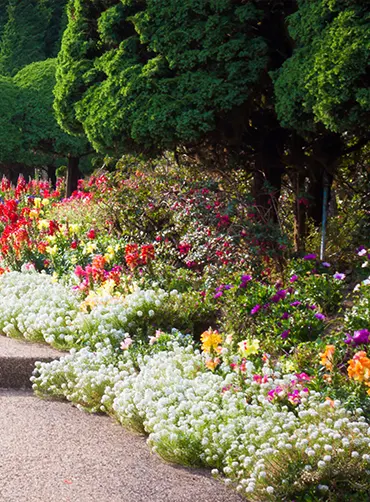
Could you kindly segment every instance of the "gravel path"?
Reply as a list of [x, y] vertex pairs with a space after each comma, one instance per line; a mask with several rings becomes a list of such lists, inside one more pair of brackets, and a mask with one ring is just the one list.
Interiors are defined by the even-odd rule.
[[192, 470], [167, 464], [149, 452], [144, 438], [125, 430], [108, 417], [83, 413], [67, 403], [41, 400], [26, 391], [0, 390], [0, 502], [239, 502], [243, 500], [235, 493], [227, 489], [219, 482], [214, 480], [204, 470]]

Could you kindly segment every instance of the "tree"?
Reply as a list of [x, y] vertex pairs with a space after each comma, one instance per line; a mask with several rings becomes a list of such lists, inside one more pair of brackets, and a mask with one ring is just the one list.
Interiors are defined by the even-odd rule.
[[61, 32], [64, 28], [65, 19], [63, 14], [65, 9], [66, 0], [3, 0], [0, 4], [0, 74], [4, 75], [13, 76], [23, 67], [33, 62], [55, 57], [59, 49]]
[[284, 166], [281, 160], [284, 137], [271, 103], [273, 88], [268, 72], [280, 65], [288, 45], [281, 27], [285, 14], [289, 12], [295, 2], [234, 2], [230, 0], [199, 2], [195, 0], [181, 3], [175, 0], [120, 1], [105, 1], [93, 3], [86, 0], [77, 0], [68, 3], [68, 26], [63, 36], [62, 47], [58, 59], [55, 107], [59, 124], [71, 133], [84, 131], [97, 151], [119, 155], [128, 152], [153, 152], [176, 148], [178, 144], [201, 153], [203, 160], [208, 158], [210, 164], [227, 165], [233, 157], [242, 166], [256, 172], [257, 186], [265, 180], [259, 176], [260, 171], [278, 191]]
[[[256, 201], [263, 207], [277, 204], [282, 176], [286, 169], [298, 184], [297, 195], [307, 180], [310, 199], [309, 214], [318, 226], [321, 220], [324, 171], [331, 178], [336, 172], [335, 165], [354, 148], [360, 148], [367, 140], [367, 118], [369, 90], [369, 4], [363, 0], [310, 0], [286, 1], [252, 0], [246, 1], [216, 0], [179, 2], [175, 0], [103, 0], [93, 3], [87, 0], [70, 0], [68, 7], [68, 23], [58, 58], [55, 106], [58, 122], [71, 133], [84, 131], [97, 151], [119, 154], [138, 151], [147, 152], [183, 147], [190, 151], [195, 151], [210, 163], [229, 167], [235, 160], [242, 167], [254, 172]], [[261, 189], [268, 182], [270, 194]]]
[[58, 125], [53, 112], [53, 90], [55, 83], [55, 59], [50, 59], [45, 61], [33, 63], [27, 66], [15, 75], [13, 79], [2, 77], [0, 81], [0, 95], [8, 95], [6, 114], [1, 117], [0, 128], [0, 161], [5, 162], [21, 163], [27, 166], [49, 166], [55, 163], [55, 158], [68, 158], [69, 174], [69, 179], [73, 179], [74, 183], [70, 183], [68, 192], [76, 188], [76, 182], [74, 178], [78, 173], [78, 159], [89, 153], [91, 149], [85, 139], [71, 136], [62, 131]]
[[324, 182], [330, 186], [340, 164], [348, 155], [362, 148], [370, 139], [369, 129], [370, 93], [370, 4], [361, 0], [298, 0], [298, 10], [287, 19], [287, 24], [295, 46], [292, 54], [274, 74], [276, 101], [275, 106], [279, 120], [284, 127], [294, 129], [305, 139], [304, 146], [305, 154], [300, 160], [300, 165], [307, 168], [306, 172], [310, 179], [309, 194], [316, 204], [310, 204], [308, 215], [312, 217], [317, 225], [321, 223]]

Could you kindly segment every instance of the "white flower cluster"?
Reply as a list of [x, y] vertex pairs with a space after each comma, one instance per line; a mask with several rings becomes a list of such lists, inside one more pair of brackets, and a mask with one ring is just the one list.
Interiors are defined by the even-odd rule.
[[21, 337], [35, 341], [45, 341], [57, 347], [72, 347], [75, 338], [73, 323], [79, 308], [79, 303], [76, 297], [66, 288], [62, 285], [54, 282], [50, 276], [30, 271], [29, 273], [12, 272], [4, 274], [0, 277], [0, 331], [8, 336]]
[[32, 379], [34, 390], [40, 395], [48, 394], [57, 397], [63, 397], [76, 404], [79, 408], [93, 412], [109, 410], [106, 393], [118, 382], [127, 379], [135, 370], [132, 362], [127, 352], [119, 355], [115, 352], [107, 339], [104, 343], [97, 343], [93, 352], [88, 348], [84, 348], [78, 351], [71, 349], [70, 354], [60, 359], [47, 363], [37, 362]]
[[148, 339], [148, 329], [157, 315], [157, 311], [163, 304], [166, 300], [170, 298], [172, 303], [176, 301], [182, 296], [175, 290], [168, 293], [161, 288], [144, 290], [136, 287], [134, 291], [123, 298], [119, 298], [111, 297], [110, 301], [105, 301], [96, 305], [89, 313], [83, 312], [79, 313], [74, 323], [76, 331], [81, 333], [78, 343], [84, 345], [88, 344], [92, 346], [107, 337], [116, 345], [120, 341], [130, 336], [140, 336], [147, 341]]
[[92, 347], [108, 338], [116, 346], [124, 339], [130, 336], [140, 336], [147, 342], [151, 325], [155, 319], [160, 325], [161, 315], [158, 311], [167, 300], [172, 304], [179, 303], [181, 296], [175, 289], [169, 293], [159, 288], [143, 290], [138, 287], [124, 298], [108, 296], [104, 297], [101, 302], [94, 305], [90, 312], [81, 312], [79, 299], [69, 288], [53, 280], [50, 276], [30, 270], [26, 273], [14, 272], [3, 274], [0, 278], [0, 331], [10, 337], [22, 337], [35, 341], [44, 341], [58, 348], [66, 348], [86, 346]]
[[[290, 408], [281, 402], [271, 402], [269, 391], [274, 388], [285, 388], [296, 377], [292, 375], [281, 376], [268, 374], [260, 383], [252, 378], [253, 366], [250, 367], [249, 390], [247, 394], [238, 387], [237, 375], [232, 372], [219, 375], [205, 370], [203, 357], [198, 351], [173, 344], [172, 349], [139, 359], [140, 372], [135, 372], [128, 359], [117, 368], [112, 360], [114, 350], [102, 347], [94, 354], [86, 349], [81, 353], [74, 353], [57, 367], [57, 363], [39, 365], [40, 376], [35, 379], [35, 389], [42, 392], [60, 393], [89, 409], [104, 409], [114, 414], [122, 424], [149, 434], [148, 442], [157, 453], [168, 460], [191, 465], [203, 464], [212, 467], [215, 475], [222, 474], [226, 484], [233, 486], [250, 500], [290, 500], [300, 493], [330, 493], [337, 480], [359, 480], [359, 485], [366, 486], [369, 466], [370, 429], [359, 409], [354, 415], [342, 407], [339, 401], [323, 401], [321, 393], [313, 392], [303, 394], [298, 405]], [[64, 375], [63, 390], [58, 385], [55, 374]]]

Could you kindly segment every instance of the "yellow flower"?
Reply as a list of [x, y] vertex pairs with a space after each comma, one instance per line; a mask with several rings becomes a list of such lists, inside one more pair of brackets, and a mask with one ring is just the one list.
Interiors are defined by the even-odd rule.
[[38, 211], [34, 209], [30, 211], [29, 216], [32, 219], [36, 219], [38, 216]]
[[58, 250], [58, 249], [57, 245], [53, 245], [55, 246], [50, 247], [52, 246], [47, 246], [46, 248], [46, 252], [52, 256], [56, 254]]
[[245, 340], [239, 343], [238, 346], [242, 356], [244, 357], [248, 357], [250, 355], [257, 354], [259, 350], [260, 345], [258, 339], [255, 339], [251, 340]]
[[114, 259], [115, 255], [115, 252], [112, 246], [108, 246], [105, 253], [104, 258], [109, 262], [110, 262]]
[[97, 247], [96, 243], [90, 242], [92, 243], [89, 243], [84, 247], [83, 252], [85, 254], [93, 254]]
[[80, 227], [80, 225], [78, 224], [71, 224], [70, 227], [69, 226], [71, 232], [73, 233], [77, 233]]
[[41, 230], [49, 228], [49, 224], [48, 220], [43, 219], [38, 222], [38, 229]]
[[210, 327], [207, 331], [203, 332], [200, 338], [201, 338], [202, 343], [202, 347], [201, 347], [204, 352], [209, 352], [212, 350], [217, 350], [219, 346], [222, 342], [222, 338], [218, 331], [213, 331]]
[[45, 198], [44, 198], [41, 203], [44, 207], [49, 205], [50, 204], [50, 200]]
[[34, 206], [37, 208], [41, 208], [41, 198], [36, 197], [35, 199], [34, 197]]
[[51, 244], [55, 242], [56, 240], [56, 236], [54, 235], [48, 235], [50, 236], [46, 236], [45, 239]]
[[52, 281], [53, 283], [57, 283], [58, 281], [58, 274], [55, 272], [53, 272], [52, 277]]

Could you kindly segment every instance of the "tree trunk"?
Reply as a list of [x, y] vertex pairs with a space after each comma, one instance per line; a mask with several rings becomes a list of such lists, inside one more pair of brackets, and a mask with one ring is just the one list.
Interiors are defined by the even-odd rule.
[[324, 176], [326, 176], [326, 183], [329, 189], [328, 204], [329, 206], [331, 191], [331, 187], [333, 182], [336, 163], [337, 159], [341, 156], [342, 146], [342, 138], [337, 134], [329, 133], [318, 140], [314, 146], [310, 160], [308, 165], [310, 182], [308, 191], [309, 197], [309, 203], [307, 216], [312, 219], [316, 227], [320, 227], [322, 223], [324, 184]]
[[307, 214], [306, 201], [302, 194], [304, 193], [304, 189], [305, 181], [306, 177], [304, 173], [300, 172], [294, 172], [291, 177], [291, 179], [294, 189], [295, 196], [294, 205], [294, 248], [296, 252], [303, 252], [305, 249], [305, 241], [307, 234]]
[[272, 131], [263, 138], [260, 145], [259, 151], [256, 158], [255, 167], [253, 189], [253, 193], [261, 218], [266, 221], [272, 221], [277, 222], [278, 218], [278, 202], [281, 190], [281, 179], [285, 169], [285, 165], [282, 161], [282, 156], [284, 149], [284, 137], [278, 129], [277, 131]]
[[51, 164], [47, 166], [47, 174], [48, 178], [50, 181], [53, 188], [55, 188], [56, 184], [56, 169], [55, 165]]
[[66, 182], [66, 197], [70, 197], [73, 192], [77, 189], [78, 181], [81, 175], [79, 168], [79, 157], [69, 156], [68, 159], [67, 171]]

